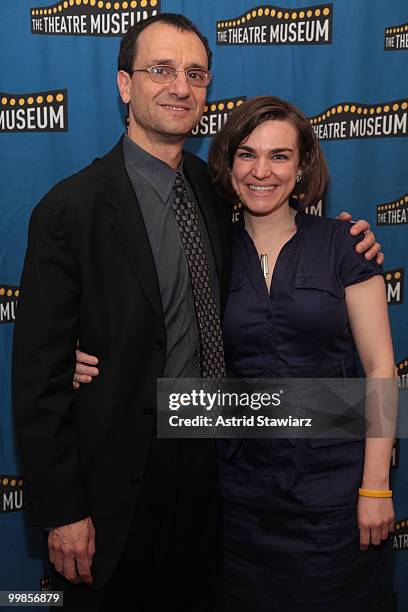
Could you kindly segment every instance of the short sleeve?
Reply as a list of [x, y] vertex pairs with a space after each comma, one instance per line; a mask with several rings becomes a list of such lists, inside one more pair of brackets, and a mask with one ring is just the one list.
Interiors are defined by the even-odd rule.
[[356, 252], [355, 247], [364, 237], [364, 232], [354, 236], [350, 235], [350, 226], [349, 222], [342, 222], [337, 235], [337, 254], [339, 266], [339, 275], [343, 286], [347, 286], [364, 281], [374, 276], [383, 274], [382, 267], [378, 265], [373, 261], [367, 260], [363, 254]]

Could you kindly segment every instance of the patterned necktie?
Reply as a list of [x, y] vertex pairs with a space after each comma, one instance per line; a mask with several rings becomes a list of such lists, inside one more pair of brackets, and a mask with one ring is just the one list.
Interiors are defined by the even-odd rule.
[[173, 203], [173, 207], [188, 265], [197, 317], [200, 342], [200, 355], [201, 377], [206, 378], [218, 378], [226, 376], [220, 318], [210, 278], [209, 267], [205, 245], [196, 208], [189, 196], [182, 175], [177, 173], [175, 183], [175, 197]]

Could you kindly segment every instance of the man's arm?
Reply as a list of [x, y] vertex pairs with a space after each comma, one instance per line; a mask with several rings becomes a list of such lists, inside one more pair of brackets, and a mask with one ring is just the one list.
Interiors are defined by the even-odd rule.
[[[358, 242], [355, 248], [358, 253], [365, 253], [366, 259], [370, 260], [375, 257], [377, 265], [382, 265], [384, 258], [384, 254], [380, 251], [381, 245], [375, 239], [375, 235], [370, 229], [370, 225], [365, 219], [350, 223], [350, 234], [354, 236], [364, 232], [365, 236], [362, 240]], [[99, 375], [99, 369], [96, 367], [99, 363], [97, 357], [85, 353], [77, 348], [76, 353], [76, 367], [74, 377], [72, 382], [74, 389], [78, 389], [81, 384], [91, 383], [93, 379]], [[353, 221], [349, 212], [341, 212], [337, 218], [344, 221]]]
[[74, 394], [72, 379], [75, 367], [75, 349], [79, 326], [79, 275], [75, 258], [69, 251], [59, 218], [46, 204], [42, 203], [33, 212], [30, 222], [27, 252], [21, 281], [20, 298], [14, 336], [12, 385], [16, 432], [21, 454], [23, 472], [28, 485], [28, 497], [34, 523], [41, 526], [54, 525], [66, 525], [90, 520], [87, 498], [78, 463], [77, 436], [73, 406]]

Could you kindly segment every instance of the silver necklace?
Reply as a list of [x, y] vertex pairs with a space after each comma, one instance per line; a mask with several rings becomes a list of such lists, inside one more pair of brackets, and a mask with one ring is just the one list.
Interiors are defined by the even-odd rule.
[[270, 251], [269, 253], [265, 253], [260, 255], [260, 264], [265, 280], [269, 273], [269, 267], [268, 254], [270, 254]]
[[[269, 274], [269, 261], [268, 257], [271, 253], [273, 250], [272, 248], [271, 250], [265, 253], [260, 253], [259, 256], [260, 260], [260, 264], [265, 280]], [[294, 222], [296, 215], [296, 211], [292, 208], [290, 208], [292, 219]]]

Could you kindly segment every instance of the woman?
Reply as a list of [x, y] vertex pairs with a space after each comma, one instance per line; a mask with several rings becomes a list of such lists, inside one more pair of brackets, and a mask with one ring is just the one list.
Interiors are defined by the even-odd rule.
[[[302, 212], [304, 205], [317, 203], [324, 194], [328, 178], [325, 161], [308, 119], [293, 106], [275, 97], [259, 97], [246, 102], [233, 114], [212, 145], [209, 164], [222, 196], [232, 201], [238, 196], [243, 208], [242, 219], [234, 226], [233, 263], [230, 291], [223, 322], [226, 362], [236, 377], [357, 377], [354, 354], [356, 347], [367, 378], [393, 378], [395, 371], [384, 284], [379, 267], [355, 253], [354, 245], [361, 237], [351, 238], [345, 222], [311, 216]], [[390, 587], [390, 548], [386, 538], [393, 527], [393, 506], [389, 488], [389, 469], [393, 439], [369, 438], [365, 441], [327, 440], [243, 440], [232, 455], [227, 441], [219, 444], [219, 461], [224, 549], [224, 602], [226, 611], [298, 612], [302, 611], [357, 612], [385, 610]]]
[[[379, 268], [354, 251], [359, 238], [350, 237], [348, 223], [306, 215], [302, 206], [317, 203], [325, 191], [328, 175], [324, 159], [308, 119], [292, 105], [271, 96], [248, 100], [234, 112], [214, 142], [210, 154], [210, 169], [223, 196], [232, 202], [241, 200], [243, 215], [234, 228], [233, 263], [230, 291], [223, 322], [226, 361], [235, 377], [356, 377], [354, 354], [356, 346], [367, 378], [394, 378], [394, 361], [389, 329], [384, 285]], [[224, 560], [223, 601], [225, 611], [244, 612], [351, 612], [380, 611], [389, 589], [390, 550], [385, 541], [393, 524], [393, 509], [389, 491], [388, 477], [392, 440], [370, 438], [366, 441], [296, 440], [296, 444], [283, 440], [243, 440], [231, 453], [228, 441], [218, 443]], [[79, 369], [76, 381], [87, 381]], [[81, 361], [93, 362], [82, 354]]]

